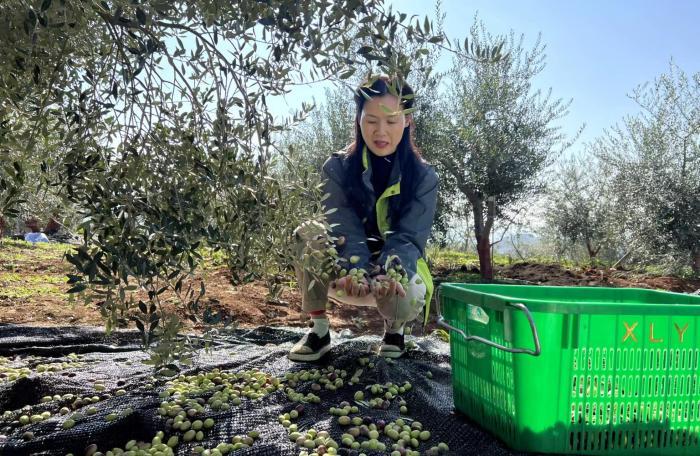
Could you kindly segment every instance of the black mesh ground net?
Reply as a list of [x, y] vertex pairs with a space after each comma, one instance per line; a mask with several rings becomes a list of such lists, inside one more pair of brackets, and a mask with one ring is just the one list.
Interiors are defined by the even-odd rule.
[[198, 352], [192, 365], [170, 378], [154, 377], [152, 367], [141, 363], [148, 357], [140, 349], [138, 332], [120, 331], [107, 336], [98, 328], [46, 328], [0, 325], [0, 455], [66, 455], [105, 454], [211, 455], [388, 454], [435, 454], [514, 455], [495, 439], [453, 410], [449, 345], [435, 337], [412, 338], [416, 346], [405, 357], [392, 362], [371, 354], [381, 339], [375, 336], [354, 337], [335, 333], [330, 355], [317, 364], [293, 363], [286, 358], [287, 351], [300, 336], [300, 330], [262, 327], [251, 330], [236, 330], [218, 338], [209, 351]]

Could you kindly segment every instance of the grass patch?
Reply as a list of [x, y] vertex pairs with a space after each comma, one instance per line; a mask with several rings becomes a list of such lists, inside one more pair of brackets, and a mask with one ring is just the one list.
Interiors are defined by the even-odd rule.
[[[479, 259], [476, 252], [467, 252], [447, 249], [443, 249], [436, 247], [428, 247], [426, 250], [426, 256], [433, 267], [451, 270], [458, 269], [463, 266], [479, 266]], [[494, 254], [493, 260], [494, 266], [507, 266], [515, 264], [529, 263], [546, 264], [558, 264], [565, 268], [571, 268], [585, 266], [584, 264], [579, 264], [569, 260], [560, 260], [553, 258], [539, 256], [533, 257], [529, 257], [523, 260], [506, 255]]]
[[207, 247], [201, 247], [198, 251], [204, 260], [201, 264], [201, 269], [207, 271], [216, 270], [227, 266], [227, 260], [225, 252], [222, 250], [215, 251], [214, 249]]
[[48, 242], [50, 243], [32, 243], [21, 240], [4, 239], [0, 247], [0, 256], [7, 251], [24, 251], [28, 250], [43, 253], [52, 253], [54, 258], [56, 254], [62, 255], [66, 252], [74, 248], [74, 246], [70, 244], [58, 243]]
[[18, 266], [31, 263], [43, 263], [60, 261], [66, 252], [72, 251], [75, 247], [69, 244], [53, 243], [41, 243], [33, 244], [28, 242], [16, 240], [5, 240], [0, 246], [0, 270], [8, 270], [12, 271], [16, 270]]
[[[37, 284], [28, 286], [23, 284], [12, 284], [4, 286], [0, 289], [0, 298], [5, 299], [22, 299], [37, 296], [46, 296], [50, 295], [61, 296], [65, 296], [65, 294], [58, 286], [50, 284]], [[0, 280], [0, 285], [3, 285], [2, 280]]]
[[65, 274], [62, 270], [64, 265], [70, 270], [70, 265], [61, 261], [64, 254], [74, 247], [68, 244], [48, 243], [40, 243], [34, 244], [17, 240], [4, 240], [0, 248], [0, 299], [20, 300], [35, 297], [64, 295], [63, 286], [67, 279]]
[[37, 274], [33, 275], [25, 274], [4, 272], [0, 271], [0, 284], [13, 283], [24, 283], [33, 285], [52, 284], [56, 285], [65, 283], [67, 279], [63, 276], [55, 274]]
[[22, 299], [36, 296], [59, 295], [64, 295], [61, 285], [65, 283], [66, 279], [64, 275], [60, 274], [25, 274], [0, 271], [0, 298], [9, 299]]
[[[479, 259], [476, 252], [466, 252], [446, 249], [442, 249], [435, 247], [428, 247], [426, 250], [426, 255], [433, 265], [440, 268], [453, 269], [457, 269], [463, 266], [479, 266]], [[507, 255], [494, 254], [493, 259], [493, 263], [497, 266], [504, 266], [524, 262]], [[544, 259], [540, 258], [528, 258], [526, 262], [538, 262]], [[555, 259], [547, 259], [545, 263], [555, 263]]]
[[457, 269], [464, 265], [478, 265], [479, 263], [478, 256], [474, 253], [458, 251], [454, 250], [442, 249], [435, 247], [426, 247], [426, 256], [429, 262], [434, 268], [449, 269]]

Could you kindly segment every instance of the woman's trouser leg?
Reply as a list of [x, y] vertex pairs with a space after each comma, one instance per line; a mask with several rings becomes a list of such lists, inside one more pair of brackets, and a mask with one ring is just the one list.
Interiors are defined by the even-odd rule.
[[382, 316], [385, 322], [385, 330], [389, 332], [397, 332], [403, 327], [405, 323], [415, 320], [420, 314], [425, 304], [426, 285], [420, 279], [419, 274], [414, 274], [409, 283], [405, 288], [406, 296], [402, 297], [398, 295], [387, 296], [377, 299], [377, 309]]
[[325, 281], [322, 276], [313, 273], [306, 267], [303, 259], [304, 255], [308, 255], [307, 260], [316, 271], [320, 271], [322, 260], [314, 256], [314, 252], [330, 247], [326, 243], [326, 234], [324, 226], [317, 222], [310, 221], [302, 224], [294, 231], [296, 260], [294, 266], [297, 279], [302, 297], [302, 311], [307, 313], [325, 310], [328, 300], [328, 290], [330, 282], [334, 279], [331, 271]]

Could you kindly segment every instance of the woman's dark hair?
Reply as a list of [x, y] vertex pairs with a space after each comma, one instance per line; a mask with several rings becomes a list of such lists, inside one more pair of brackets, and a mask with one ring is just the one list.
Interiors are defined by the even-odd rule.
[[[379, 97], [389, 94], [400, 97], [400, 106], [402, 110], [412, 109], [414, 102], [414, 93], [411, 87], [405, 82], [395, 77], [376, 76], [367, 80], [356, 89], [354, 98], [356, 106], [355, 129], [354, 141], [346, 148], [346, 158], [349, 162], [349, 172], [346, 178], [346, 186], [352, 206], [362, 214], [371, 208], [365, 207], [368, 200], [367, 190], [363, 187], [361, 177], [364, 170], [362, 162], [362, 151], [366, 145], [363, 139], [360, 127], [360, 118], [365, 103], [368, 98]], [[401, 193], [395, 197], [390, 198], [389, 217], [393, 228], [393, 223], [399, 219], [403, 210], [414, 198], [416, 187], [426, 170], [426, 164], [421, 155], [420, 151], [414, 142], [414, 124], [412, 120], [404, 129], [402, 137], [396, 149], [396, 158], [399, 162], [401, 174]]]

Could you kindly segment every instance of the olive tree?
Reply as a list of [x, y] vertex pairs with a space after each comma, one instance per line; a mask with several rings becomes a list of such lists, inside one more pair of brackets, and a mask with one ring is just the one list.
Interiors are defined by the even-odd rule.
[[614, 192], [624, 225], [637, 244], [627, 246], [633, 248], [639, 260], [647, 262], [661, 262], [676, 269], [689, 266], [695, 275], [700, 274], [700, 73], [688, 75], [671, 62], [669, 70], [650, 83], [643, 84], [634, 89], [630, 97], [640, 107], [640, 112], [625, 119], [596, 142], [594, 153], [609, 168], [614, 181]]
[[571, 157], [560, 162], [551, 175], [552, 180], [548, 183], [546, 194], [545, 222], [557, 235], [558, 240], [562, 243], [563, 250], [571, 250], [574, 257], [577, 248], [582, 248], [591, 262], [601, 258], [608, 261], [614, 261], [620, 239], [620, 229], [611, 182], [606, 173], [591, 153]]
[[539, 39], [529, 50], [525, 48], [523, 35], [517, 38], [512, 31], [507, 37], [496, 37], [486, 32], [483, 23], [476, 21], [464, 46], [474, 50], [477, 55], [505, 49], [508, 57], [495, 62], [480, 61], [456, 57], [447, 77], [449, 85], [436, 126], [442, 139], [442, 147], [435, 149], [435, 155], [430, 156], [439, 166], [443, 186], [463, 195], [468, 203], [462, 210], [470, 212], [480, 263], [482, 280], [489, 281], [493, 278], [491, 259], [491, 232], [496, 220], [510, 218], [523, 211], [529, 199], [540, 193], [544, 187], [538, 177], [560, 152], [571, 145], [555, 122], [567, 114], [569, 104], [552, 97], [552, 91], [543, 92], [533, 86], [533, 80], [544, 68], [544, 46]]
[[[273, 136], [298, 119], [274, 119], [268, 104], [269, 98], [287, 93], [293, 86], [319, 80], [344, 80], [369, 65], [378, 72], [406, 74], [427, 45], [440, 45], [444, 37], [434, 33], [431, 24], [385, 8], [382, 1], [287, 0], [220, 2], [193, 0], [185, 2], [120, 0], [87, 2], [76, 0], [10, 0], [0, 3], [0, 122], [6, 127], [0, 148], [20, 149], [41, 157], [43, 140], [54, 137], [62, 144], [56, 160], [59, 188], [80, 213], [84, 244], [68, 258], [77, 270], [70, 276], [71, 292], [83, 292], [86, 298], [99, 301], [108, 329], [124, 319], [136, 323], [147, 346], [155, 341], [151, 362], [159, 366], [188, 361], [187, 342], [177, 337], [182, 322], [159, 301], [165, 292], [175, 295], [186, 315], [197, 318], [205, 288], [192, 280], [201, 259], [202, 245], [226, 250], [233, 270], [266, 263], [249, 260], [265, 249], [259, 234], [267, 229], [279, 228], [268, 241], [278, 243], [288, 226], [275, 226], [286, 194], [304, 186], [271, 184]], [[400, 51], [392, 44], [398, 32], [418, 43], [413, 56]], [[349, 29], [362, 45], [349, 37]]]
[[0, 168], [0, 241], [1, 243], [9, 218], [18, 215], [17, 207], [22, 203], [21, 194], [21, 189], [24, 183], [24, 173], [21, 164], [17, 161], [13, 161], [9, 159], [5, 160]]
[[317, 100], [314, 108], [304, 120], [288, 132], [282, 141], [283, 153], [288, 153], [289, 148], [293, 149], [297, 163], [304, 163], [320, 174], [324, 161], [334, 152], [344, 149], [352, 141], [354, 113], [353, 93], [347, 85], [325, 89], [321, 98]]

